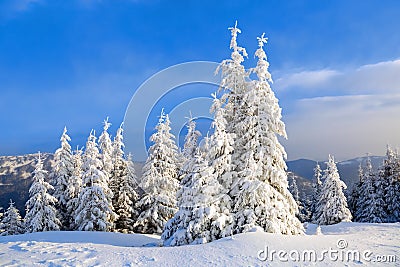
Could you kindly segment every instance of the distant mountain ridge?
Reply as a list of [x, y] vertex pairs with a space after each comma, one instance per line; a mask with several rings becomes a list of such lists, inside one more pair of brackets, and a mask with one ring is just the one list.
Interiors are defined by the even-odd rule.
[[[25, 203], [29, 196], [29, 188], [32, 182], [34, 168], [38, 154], [28, 154], [19, 156], [0, 156], [0, 207], [7, 208], [10, 198], [15, 202], [22, 215], [25, 215]], [[287, 162], [289, 183], [294, 175], [301, 194], [309, 195], [312, 191], [312, 186], [314, 174], [314, 169], [317, 163], [316, 161], [305, 159], [301, 159]], [[360, 163], [365, 164], [366, 157], [361, 157], [340, 162], [337, 164], [340, 176], [350, 189], [358, 179], [358, 168]], [[44, 153], [40, 155], [44, 161], [44, 169], [50, 172], [53, 164], [53, 154], [49, 153]], [[372, 163], [375, 170], [382, 165], [384, 157], [376, 156], [371, 156]], [[135, 162], [135, 167], [138, 178], [141, 175], [144, 162]], [[322, 171], [326, 168], [326, 163], [320, 163]]]
[[[0, 156], [0, 208], [7, 209], [10, 199], [11, 199], [15, 202], [16, 206], [20, 211], [22, 215], [25, 214], [25, 203], [29, 196], [29, 188], [32, 182], [34, 168], [37, 161], [38, 154], [26, 154], [28, 155], [14, 156]], [[53, 163], [53, 154], [47, 153], [41, 153], [41, 157], [43, 160], [43, 166], [45, 170], [50, 171]]]
[[[337, 167], [341, 178], [346, 184], [350, 188], [352, 188], [353, 184], [359, 180], [358, 173], [359, 165], [365, 166], [365, 164], [367, 157], [365, 156], [343, 161], [337, 163]], [[316, 167], [317, 161], [310, 160], [306, 159], [298, 159], [300, 160], [289, 161], [287, 162], [288, 170], [295, 173], [300, 176], [308, 179], [313, 181], [314, 177], [314, 168]], [[385, 157], [381, 156], [370, 156], [372, 164], [374, 170], [377, 170], [382, 164]], [[324, 162], [318, 162], [322, 170], [326, 169], [326, 164], [324, 160]]]

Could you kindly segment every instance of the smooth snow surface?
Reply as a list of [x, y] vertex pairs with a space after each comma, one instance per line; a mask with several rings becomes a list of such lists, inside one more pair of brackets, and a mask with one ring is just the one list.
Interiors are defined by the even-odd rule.
[[[158, 236], [134, 234], [128, 234], [97, 232], [46, 232], [0, 237], [0, 266], [181, 266], [325, 266], [400, 266], [400, 224], [339, 223], [341, 224], [321, 227], [322, 235], [315, 235], [317, 226], [312, 224], [308, 225], [306, 236], [290, 236], [265, 233], [256, 228], [252, 232], [237, 235], [214, 242], [202, 245], [192, 245], [177, 247], [160, 247], [161, 241]], [[371, 261], [365, 259], [345, 261], [333, 260], [327, 254], [324, 261], [293, 261], [281, 262], [276, 254], [273, 260], [262, 261], [257, 256], [261, 250], [265, 250], [267, 246], [269, 255], [273, 251], [283, 250], [295, 257], [294, 251], [315, 250], [319, 258], [324, 250], [338, 251], [340, 255], [348, 251], [371, 252], [368, 257]], [[384, 263], [372, 262], [379, 256], [396, 256], [396, 262]], [[260, 255], [265, 258], [265, 253]]]

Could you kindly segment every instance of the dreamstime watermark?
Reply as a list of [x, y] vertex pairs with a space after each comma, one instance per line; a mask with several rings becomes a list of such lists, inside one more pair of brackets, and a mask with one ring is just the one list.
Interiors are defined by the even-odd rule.
[[258, 250], [257, 255], [258, 259], [262, 261], [274, 262], [324, 262], [328, 261], [335, 262], [362, 262], [362, 261], [370, 263], [392, 263], [396, 262], [396, 255], [379, 255], [370, 250], [354, 250], [348, 249], [348, 245], [347, 241], [343, 239], [339, 239], [336, 244], [336, 247], [329, 247], [328, 249], [324, 249], [320, 251], [314, 249], [296, 250], [298, 249], [288, 250], [279, 250], [271, 249], [267, 246], [262, 250]]

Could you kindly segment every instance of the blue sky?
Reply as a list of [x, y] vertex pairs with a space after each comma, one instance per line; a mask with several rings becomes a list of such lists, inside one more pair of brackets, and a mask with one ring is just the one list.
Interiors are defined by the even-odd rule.
[[264, 32], [269, 39], [266, 48], [274, 81], [273, 88], [280, 100], [289, 138], [284, 144], [290, 159], [300, 158], [325, 159], [330, 152], [340, 160], [369, 153], [383, 154], [387, 143], [395, 147], [400, 145], [400, 122], [398, 116], [400, 109], [400, 20], [400, 1], [207, 1], [73, 0], [69, 1], [45, 0], [0, 0], [0, 104], [1, 110], [0, 155], [31, 153], [38, 151], [53, 152], [58, 146], [63, 127], [67, 126], [74, 145], [83, 145], [91, 129], [101, 130], [101, 123], [107, 115], [113, 123], [112, 134], [122, 121], [129, 102], [136, 89], [153, 74], [176, 64], [198, 60], [218, 62], [230, 56], [229, 46], [230, 34], [227, 29], [237, 20], [242, 31], [237, 41], [249, 51], [249, 57], [245, 64], [250, 67], [256, 64], [253, 56], [257, 43], [255, 38]]

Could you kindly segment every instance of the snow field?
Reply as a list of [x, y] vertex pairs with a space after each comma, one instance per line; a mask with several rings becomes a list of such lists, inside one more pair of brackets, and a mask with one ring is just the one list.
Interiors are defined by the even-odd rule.
[[[308, 225], [306, 235], [294, 236], [264, 233], [257, 228], [254, 232], [237, 235], [202, 245], [190, 245], [174, 247], [160, 247], [161, 241], [159, 237], [154, 235], [128, 234], [101, 232], [46, 232], [0, 237], [0, 266], [181, 266], [327, 266], [400, 266], [400, 224], [339, 223], [335, 225], [322, 226], [322, 235], [315, 235], [316, 225]], [[323, 261], [293, 261], [289, 256], [290, 252], [294, 258], [293, 250], [301, 253], [306, 250], [314, 250], [319, 258], [324, 250], [340, 251], [358, 251], [362, 254], [366, 251], [370, 251], [369, 261], [361, 257], [360, 261], [331, 260], [327, 254]], [[258, 258], [260, 250], [265, 251], [267, 246], [269, 253], [273, 250], [287, 252], [287, 261], [281, 261], [276, 253], [271, 262], [271, 257], [266, 261], [261, 260], [265, 253]], [[396, 262], [376, 262], [376, 256], [385, 256], [388, 261], [391, 255], [395, 257]], [[338, 245], [346, 245], [342, 249]]]

